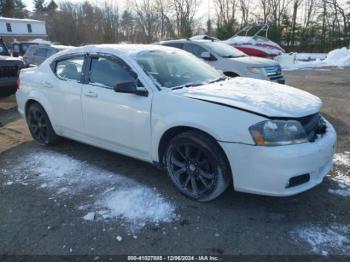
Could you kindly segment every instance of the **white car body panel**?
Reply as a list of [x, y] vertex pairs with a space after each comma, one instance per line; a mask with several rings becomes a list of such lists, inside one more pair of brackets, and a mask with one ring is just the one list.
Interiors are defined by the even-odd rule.
[[208, 85], [178, 90], [178, 92], [187, 97], [196, 98], [228, 105], [260, 114], [271, 117], [300, 117], [313, 114], [319, 112], [322, 105], [321, 99], [306, 92], [286, 85], [282, 93], [280, 90], [280, 85], [275, 83], [252, 79], [238, 77], [233, 79]]
[[[158, 151], [161, 139], [165, 132], [175, 127], [188, 127], [202, 130], [217, 140], [226, 154], [232, 171], [234, 187], [239, 191], [278, 196], [290, 195], [301, 192], [318, 184], [331, 167], [336, 140], [336, 134], [329, 122], [327, 132], [315, 142], [286, 146], [267, 147], [256, 146], [248, 130], [250, 126], [272, 117], [285, 117], [296, 118], [319, 112], [322, 103], [318, 98], [303, 91], [286, 86], [282, 88], [277, 84], [265, 81], [239, 78], [201, 86], [175, 90], [163, 89], [159, 90], [134, 59], [138, 53], [156, 49], [173, 50], [191, 55], [184, 51], [167, 47], [147, 45], [103, 45], [77, 48], [64, 51], [51, 57], [37, 68], [22, 70], [20, 76], [21, 83], [20, 88], [16, 94], [19, 112], [24, 116], [28, 100], [34, 100], [41, 104], [47, 113], [55, 131], [59, 135], [110, 150], [149, 162], [160, 162]], [[149, 93], [147, 97], [130, 94], [117, 93], [112, 90], [97, 86], [59, 79], [52, 70], [49, 64], [59, 56], [78, 53], [85, 54], [93, 54], [97, 52], [116, 56], [122, 59], [137, 73], [140, 81]], [[312, 172], [312, 178], [308, 183], [292, 189], [285, 189], [286, 179], [303, 172]]]
[[125, 153], [129, 155], [138, 155], [140, 159], [151, 160], [149, 154], [151, 146], [151, 123], [150, 118], [152, 99], [152, 94], [147, 97], [143, 97], [134, 95], [117, 93], [110, 89], [91, 85], [86, 85], [87, 88], [83, 91], [82, 102], [82, 107], [86, 134], [98, 144], [111, 144], [117, 151]]

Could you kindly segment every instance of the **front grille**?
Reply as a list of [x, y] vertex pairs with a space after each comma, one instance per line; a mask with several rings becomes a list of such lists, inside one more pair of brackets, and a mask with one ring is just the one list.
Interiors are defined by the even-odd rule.
[[317, 135], [321, 135], [325, 133], [326, 131], [326, 125], [325, 121], [324, 121], [321, 116], [320, 113], [318, 113], [304, 117], [298, 119], [302, 125], [308, 138], [309, 142], [314, 142], [317, 137]]
[[281, 67], [279, 65], [276, 65], [272, 66], [268, 66], [264, 67], [266, 74], [269, 78], [271, 80], [277, 80], [283, 78]]
[[268, 66], [264, 67], [265, 71], [268, 76], [279, 75], [283, 74], [282, 73], [281, 68], [279, 65], [276, 65], [272, 66]]
[[0, 76], [1, 78], [12, 77], [17, 77], [18, 75], [19, 67], [15, 65], [9, 65], [7, 66], [0, 66]]

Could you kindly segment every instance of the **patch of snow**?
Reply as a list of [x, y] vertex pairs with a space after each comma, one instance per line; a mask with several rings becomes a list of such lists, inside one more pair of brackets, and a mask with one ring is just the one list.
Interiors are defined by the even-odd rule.
[[43, 39], [37, 38], [38, 39], [29, 40], [28, 42], [40, 44], [47, 45], [49, 45], [53, 42], [49, 41]]
[[336, 194], [343, 197], [350, 197], [350, 170], [344, 173], [344, 171], [340, 170], [336, 170], [334, 175], [330, 175], [329, 178], [336, 183], [337, 187], [338, 188], [332, 188], [328, 189], [328, 192], [334, 194]]
[[348, 49], [345, 47], [342, 48], [333, 50], [328, 53], [327, 58], [323, 61], [329, 65], [334, 66], [344, 67], [345, 66], [350, 66], [350, 49]]
[[9, 181], [4, 184], [7, 186], [9, 186], [14, 184], [14, 182], [13, 181]]
[[116, 238], [116, 239], [118, 242], [122, 241], [122, 237], [118, 235]]
[[297, 241], [302, 241], [308, 243], [311, 248], [311, 252], [322, 255], [327, 255], [332, 252], [337, 252], [338, 255], [350, 255], [350, 242], [348, 238], [348, 234], [350, 233], [350, 225], [342, 225], [334, 224], [324, 228], [317, 226], [302, 226], [297, 228], [291, 232], [292, 237]]
[[321, 250], [321, 255], [324, 256], [328, 256], [329, 253], [328, 252], [323, 250], [322, 252]]
[[328, 191], [329, 193], [338, 195], [344, 197], [350, 197], [350, 190], [349, 188], [347, 189], [328, 189]]
[[348, 167], [350, 168], [350, 152], [348, 151], [343, 152], [345, 153], [336, 153], [333, 158], [333, 162], [335, 165], [339, 165], [343, 166]]
[[306, 61], [319, 60], [323, 60], [327, 57], [327, 53], [296, 53], [295, 56], [296, 56], [296, 60], [301, 61]]
[[133, 224], [135, 228], [139, 227], [143, 227], [144, 224], [148, 222], [154, 223], [169, 222], [175, 218], [168, 215], [174, 213], [174, 207], [170, 204], [164, 201], [164, 200], [155, 190], [139, 185], [133, 185], [133, 186], [109, 192], [101, 199], [96, 202], [96, 206], [99, 206], [106, 211], [103, 215], [104, 218], [122, 218], [129, 223]]
[[346, 151], [343, 153], [339, 153], [335, 154], [333, 158], [333, 162], [335, 166], [335, 172], [328, 177], [337, 184], [337, 188], [332, 188], [328, 189], [328, 192], [334, 194], [344, 197], [350, 197], [350, 152]]
[[127, 225], [127, 229], [132, 231], [143, 228], [147, 223], [159, 223], [170, 222], [176, 218], [174, 205], [166, 200], [158, 193], [156, 189], [145, 186], [129, 178], [114, 173], [59, 153], [48, 151], [39, 151], [19, 158], [9, 174], [16, 182], [20, 183], [26, 176], [26, 181], [50, 192], [57, 198], [72, 197], [81, 194], [88, 197], [88, 203], [85, 202], [77, 207], [77, 210], [86, 210], [89, 212], [82, 218], [88, 221], [103, 219], [114, 220], [119, 220]]
[[95, 212], [90, 212], [84, 216], [83, 219], [89, 221], [93, 221], [95, 218]]
[[303, 61], [309, 55], [311, 59], [311, 54], [299, 54], [295, 53], [287, 54], [283, 54], [275, 58], [281, 65], [281, 66], [284, 71], [301, 70], [324, 67], [334, 66], [341, 67], [345, 67], [350, 66], [350, 49], [344, 48], [336, 49], [331, 51], [324, 57], [319, 54], [312, 56], [316, 61]]

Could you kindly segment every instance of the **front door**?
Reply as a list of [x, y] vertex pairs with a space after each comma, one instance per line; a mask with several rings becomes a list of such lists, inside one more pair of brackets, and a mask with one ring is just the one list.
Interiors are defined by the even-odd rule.
[[88, 65], [88, 76], [87, 83], [83, 91], [82, 102], [85, 127], [87, 133], [90, 139], [106, 148], [128, 155], [146, 160], [150, 160], [151, 135], [150, 116], [152, 97], [151, 91], [147, 97], [124, 93], [118, 93], [113, 90], [117, 83], [134, 80], [130, 68], [125, 62], [118, 58], [113, 56], [94, 55], [90, 57]]

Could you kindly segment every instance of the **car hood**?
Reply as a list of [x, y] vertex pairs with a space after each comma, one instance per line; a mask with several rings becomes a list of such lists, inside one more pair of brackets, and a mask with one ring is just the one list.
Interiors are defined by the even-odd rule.
[[239, 62], [250, 66], [266, 66], [277, 65], [279, 64], [275, 61], [274, 60], [257, 57], [249, 56], [244, 56], [246, 57], [231, 58], [229, 59], [235, 62]]
[[322, 101], [317, 97], [304, 91], [288, 86], [262, 80], [238, 77], [216, 83], [199, 86], [180, 89], [172, 92], [187, 97], [241, 109], [247, 111], [268, 117], [283, 117], [296, 118], [318, 113], [322, 105]]

